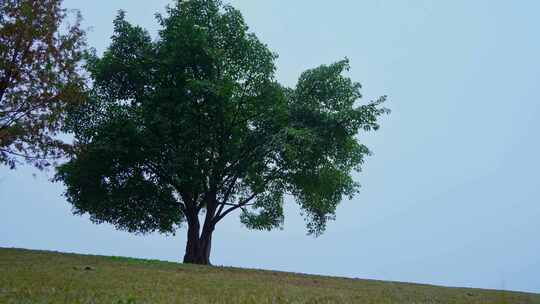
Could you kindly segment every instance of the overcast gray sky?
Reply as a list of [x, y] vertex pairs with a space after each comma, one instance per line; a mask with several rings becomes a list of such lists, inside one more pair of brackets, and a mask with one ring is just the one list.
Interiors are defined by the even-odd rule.
[[[284, 231], [250, 232], [239, 225], [236, 215], [218, 226], [214, 239], [212, 259], [214, 264], [376, 279], [540, 292], [540, 194], [539, 163], [540, 99], [540, 42], [538, 38], [540, 1], [420, 1], [350, 1], [276, 0], [268, 1], [236, 0], [231, 3], [241, 10], [252, 30], [278, 54], [278, 80], [292, 87], [300, 73], [306, 69], [348, 57], [351, 61], [350, 77], [362, 83], [366, 101], [385, 94], [389, 96], [388, 106], [394, 112], [383, 119], [381, 131], [360, 137], [374, 152], [357, 178], [363, 187], [361, 193], [351, 201], [344, 201], [337, 211], [337, 221], [331, 222], [325, 235], [316, 239], [306, 235], [303, 221], [294, 205], [289, 203]], [[0, 246], [161, 259], [177, 261], [183, 256], [185, 236], [183, 229], [174, 238], [157, 235], [138, 236], [116, 231], [109, 225], [93, 225], [84, 217], [73, 216], [62, 194], [62, 185], [49, 183], [47, 175], [26, 167], [12, 171], [0, 167]], [[119, 9], [125, 9], [129, 20], [154, 32], [158, 29], [152, 13], [162, 10], [169, 1], [94, 0], [65, 0], [66, 7], [80, 9], [85, 19], [85, 26], [92, 27], [88, 41], [101, 52], [108, 45], [114, 16]]]

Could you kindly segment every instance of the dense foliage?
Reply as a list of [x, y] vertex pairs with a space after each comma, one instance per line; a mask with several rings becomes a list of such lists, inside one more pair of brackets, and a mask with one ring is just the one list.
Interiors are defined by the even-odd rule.
[[63, 30], [61, 26], [68, 16], [66, 10], [61, 8], [62, 0], [1, 0], [0, 5], [0, 165], [7, 165], [13, 169], [19, 161], [26, 161], [40, 168], [50, 165], [50, 161], [60, 156], [67, 146], [55, 136], [61, 127], [66, 108], [81, 102], [84, 83], [78, 67], [85, 46], [84, 33], [80, 28], [80, 16], [76, 15], [72, 25]]
[[219, 221], [235, 210], [241, 210], [241, 221], [250, 229], [271, 229], [282, 226], [284, 196], [293, 196], [305, 214], [309, 233], [318, 235], [324, 231], [327, 221], [333, 217], [337, 206], [344, 196], [353, 197], [359, 185], [351, 178], [351, 172], [359, 169], [369, 150], [356, 139], [358, 131], [378, 129], [377, 118], [388, 110], [380, 107], [385, 98], [363, 105], [355, 105], [360, 96], [360, 85], [343, 75], [349, 68], [348, 59], [306, 71], [301, 75], [295, 88], [285, 88], [274, 77], [276, 56], [250, 32], [239, 11], [216, 0], [179, 1], [158, 19], [162, 27], [158, 39], [153, 40], [145, 30], [127, 22], [122, 11], [114, 22], [114, 32], [111, 45], [102, 56], [90, 56], [87, 67], [93, 79], [93, 89], [90, 102], [69, 115], [69, 125], [77, 140], [74, 158], [58, 169], [57, 178], [67, 186], [66, 196], [77, 214], [89, 214], [95, 223], [110, 222], [120, 229], [141, 233], [156, 231], [173, 234], [182, 223], [188, 223], [188, 240], [184, 262], [208, 264], [212, 232]]

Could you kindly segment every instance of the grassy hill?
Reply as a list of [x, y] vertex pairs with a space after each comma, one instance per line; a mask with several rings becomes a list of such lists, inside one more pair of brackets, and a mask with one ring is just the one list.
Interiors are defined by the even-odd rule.
[[14, 249], [0, 249], [0, 303], [109, 303], [120, 304], [153, 303], [229, 303], [233, 304], [252, 303], [374, 303], [378, 304], [393, 303], [540, 303], [540, 295], [513, 292], [441, 287], [425, 285], [363, 280], [304, 275], [280, 272], [240, 269], [234, 268], [197, 266], [158, 261], [115, 257], [94, 256]]

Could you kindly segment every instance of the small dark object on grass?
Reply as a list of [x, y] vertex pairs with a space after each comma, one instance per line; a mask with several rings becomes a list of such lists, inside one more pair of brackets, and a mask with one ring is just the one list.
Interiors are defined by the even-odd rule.
[[78, 270], [91, 271], [95, 271], [96, 269], [90, 266], [78, 267], [74, 266], [73, 269], [74, 270]]

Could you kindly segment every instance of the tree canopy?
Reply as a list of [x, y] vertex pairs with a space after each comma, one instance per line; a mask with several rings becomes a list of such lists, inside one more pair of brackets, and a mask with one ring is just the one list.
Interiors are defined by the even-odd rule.
[[377, 130], [377, 118], [388, 111], [381, 106], [386, 97], [361, 105], [357, 105], [361, 86], [344, 75], [350, 66], [347, 59], [303, 72], [294, 88], [288, 88], [278, 83], [275, 76], [275, 54], [249, 30], [240, 12], [218, 0], [178, 1], [157, 19], [161, 26], [157, 39], [152, 39], [147, 31], [126, 21], [124, 12], [120, 12], [114, 22], [114, 33], [111, 44], [102, 56], [95, 55], [88, 57], [87, 68], [94, 82], [89, 101], [68, 115], [68, 127], [76, 137], [75, 153], [70, 161], [59, 167], [56, 178], [67, 186], [66, 196], [77, 214], [88, 214], [94, 223], [108, 222], [123, 230], [138, 233], [173, 233], [185, 223], [189, 229], [184, 262], [208, 264], [212, 234], [217, 223], [230, 213], [238, 210], [243, 224], [249, 229], [268, 230], [282, 226], [284, 197], [290, 196], [299, 204], [306, 218], [308, 233], [318, 235], [324, 231], [327, 221], [334, 218], [336, 208], [343, 197], [352, 197], [360, 186], [350, 177], [353, 170], [360, 170], [369, 149], [357, 140], [358, 131]]
[[50, 161], [60, 156], [68, 146], [56, 137], [57, 133], [61, 128], [66, 108], [79, 103], [83, 100], [84, 82], [78, 65], [82, 58], [85, 45], [84, 34], [80, 27], [80, 14], [75, 14], [71, 25], [67, 25], [65, 29], [60, 28], [69, 18], [66, 10], [61, 8], [62, 0], [1, 0], [0, 5], [0, 164], [14, 168], [18, 162], [23, 161], [31, 163], [40, 168], [50, 165]]

